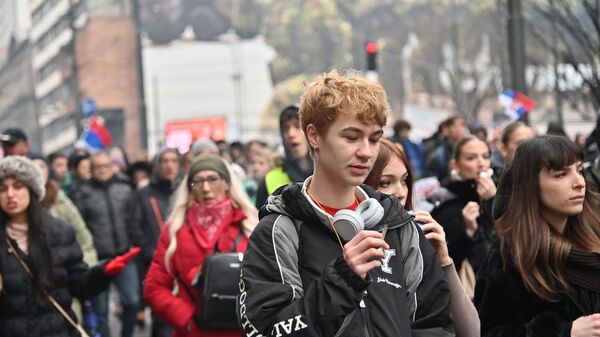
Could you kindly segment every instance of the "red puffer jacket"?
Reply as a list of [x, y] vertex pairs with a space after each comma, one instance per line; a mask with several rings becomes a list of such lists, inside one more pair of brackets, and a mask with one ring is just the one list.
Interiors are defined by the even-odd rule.
[[[192, 319], [195, 309], [195, 300], [191, 298], [198, 296], [200, 292], [191, 285], [191, 270], [202, 265], [204, 259], [214, 251], [214, 247], [210, 248], [203, 248], [197, 241], [190, 225], [185, 223], [177, 234], [177, 248], [170, 260], [171, 273], [168, 272], [164, 260], [166, 251], [169, 245], [169, 231], [170, 225], [165, 226], [160, 235], [156, 250], [144, 284], [144, 298], [151, 307], [154, 313], [176, 328], [175, 337], [188, 337], [192, 336], [205, 337], [240, 337], [240, 330], [209, 330], [201, 328], [193, 324], [190, 332], [185, 331], [186, 324]], [[218, 242], [219, 251], [225, 252], [230, 251], [241, 230], [241, 222], [245, 217], [241, 209], [234, 209], [233, 214], [229, 218], [228, 225], [223, 230]], [[243, 235], [236, 248], [236, 252], [244, 252], [247, 245], [247, 238]], [[177, 295], [171, 294], [176, 281], [179, 290]]]

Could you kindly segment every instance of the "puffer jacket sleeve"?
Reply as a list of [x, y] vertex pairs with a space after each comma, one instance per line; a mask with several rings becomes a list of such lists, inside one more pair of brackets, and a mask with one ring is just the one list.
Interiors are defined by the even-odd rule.
[[61, 254], [65, 254], [63, 265], [67, 272], [68, 278], [68, 286], [70, 294], [75, 297], [82, 299], [87, 299], [93, 297], [106, 290], [110, 283], [111, 278], [103, 273], [103, 265], [99, 265], [91, 268], [83, 261], [81, 248], [75, 238], [75, 234], [72, 226], [59, 219], [51, 218], [51, 225], [54, 230], [60, 232], [56, 235], [60, 238]]
[[361, 300], [363, 291], [369, 286], [370, 281], [365, 281], [355, 274], [341, 257], [329, 263], [319, 276], [304, 289], [300, 278], [298, 253], [299, 245], [298, 231], [290, 219], [282, 215], [271, 214], [262, 219], [250, 237], [243, 263], [240, 284], [239, 312], [243, 335], [250, 336], [270, 335], [275, 336], [334, 336], [341, 326], [345, 318], [357, 308]]
[[492, 250], [486, 262], [479, 271], [476, 284], [474, 301], [481, 320], [481, 336], [486, 337], [570, 337], [571, 333], [572, 323], [555, 311], [549, 310], [544, 310], [531, 315], [530, 311], [533, 306], [530, 295], [522, 282], [515, 274], [517, 270], [511, 269], [512, 273], [504, 269], [502, 259], [497, 248]]
[[413, 305], [412, 330], [412, 336], [426, 336], [430, 337], [439, 336], [454, 336], [454, 329], [450, 312], [450, 291], [435, 252], [419, 227], [412, 222], [402, 227], [403, 245], [407, 245], [405, 249], [405, 271], [409, 293], [409, 302]]
[[[189, 300], [183, 297], [177, 296], [172, 293], [173, 287], [176, 280], [168, 271], [165, 264], [164, 259], [166, 251], [169, 245], [168, 225], [161, 233], [151, 265], [145, 279], [144, 284], [143, 296], [145, 301], [150, 305], [154, 313], [178, 329], [183, 330], [186, 324], [191, 320], [194, 313], [195, 305]], [[179, 289], [180, 293], [185, 289]], [[180, 285], [181, 288], [186, 285]]]
[[62, 204], [65, 211], [64, 216], [65, 220], [73, 226], [75, 233], [75, 237], [83, 252], [83, 259], [89, 266], [93, 266], [98, 263], [98, 259], [94, 244], [92, 235], [88, 228], [79, 211], [70, 198], [63, 192], [59, 191]]

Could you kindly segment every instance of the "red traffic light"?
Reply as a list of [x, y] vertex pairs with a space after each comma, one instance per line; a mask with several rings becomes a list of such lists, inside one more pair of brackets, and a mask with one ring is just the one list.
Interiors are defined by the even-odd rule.
[[378, 46], [376, 41], [370, 41], [366, 43], [365, 48], [367, 53], [370, 54], [376, 54], [378, 51]]

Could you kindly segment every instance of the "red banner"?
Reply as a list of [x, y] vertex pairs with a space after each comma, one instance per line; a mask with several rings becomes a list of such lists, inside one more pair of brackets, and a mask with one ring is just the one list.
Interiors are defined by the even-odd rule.
[[188, 151], [192, 143], [198, 139], [211, 139], [215, 141], [224, 140], [226, 139], [227, 127], [225, 117], [211, 117], [209, 118], [204, 118], [172, 121], [168, 122], [165, 127], [165, 138], [167, 146], [177, 148], [181, 154]]

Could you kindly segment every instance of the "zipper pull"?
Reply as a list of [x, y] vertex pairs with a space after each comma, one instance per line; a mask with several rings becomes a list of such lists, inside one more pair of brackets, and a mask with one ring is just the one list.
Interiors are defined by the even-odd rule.
[[361, 300], [359, 304], [359, 307], [362, 308], [366, 308], [366, 304], [365, 304], [364, 300], [367, 296], [367, 290], [364, 290], [362, 294]]

